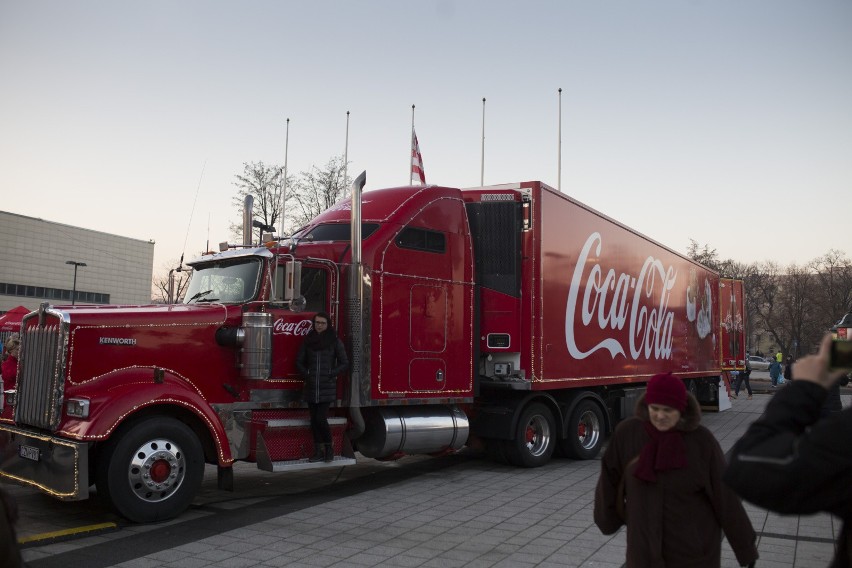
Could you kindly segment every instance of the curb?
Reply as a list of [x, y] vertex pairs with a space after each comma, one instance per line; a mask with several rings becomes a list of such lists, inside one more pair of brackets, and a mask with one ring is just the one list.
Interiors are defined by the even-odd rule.
[[37, 546], [70, 540], [86, 536], [91, 536], [119, 530], [118, 524], [113, 522], [107, 522], [91, 525], [89, 525], [56, 531], [37, 534], [25, 537], [19, 538], [18, 542], [22, 549], [32, 546]]

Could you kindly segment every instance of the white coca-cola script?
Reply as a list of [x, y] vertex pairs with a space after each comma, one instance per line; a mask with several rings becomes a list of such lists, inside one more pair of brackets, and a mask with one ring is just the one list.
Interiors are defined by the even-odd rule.
[[312, 327], [312, 320], [306, 319], [296, 322], [290, 321], [286, 321], [282, 318], [280, 318], [273, 323], [273, 335], [285, 335], [304, 336], [308, 334]]
[[[602, 349], [608, 350], [612, 358], [626, 353], [621, 330], [628, 324], [627, 340], [631, 359], [671, 359], [672, 351], [674, 312], [668, 308], [677, 273], [671, 265], [667, 270], [661, 261], [651, 256], [647, 257], [638, 275], [619, 273], [613, 268], [606, 269], [601, 266], [602, 236], [596, 231], [589, 236], [576, 263], [568, 294], [565, 324], [566, 345], [571, 356], [577, 359], [583, 359]], [[583, 340], [602, 337], [608, 336], [593, 345], [582, 345]], [[579, 322], [576, 317], [581, 288], [583, 290]], [[597, 262], [588, 262], [593, 248]], [[595, 325], [602, 333], [594, 332]]]

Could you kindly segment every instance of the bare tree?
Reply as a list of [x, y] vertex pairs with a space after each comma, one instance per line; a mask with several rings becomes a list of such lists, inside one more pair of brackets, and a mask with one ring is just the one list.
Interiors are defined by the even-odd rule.
[[342, 155], [331, 158], [323, 168], [314, 166], [311, 170], [300, 173], [297, 180], [288, 191], [286, 218], [289, 225], [295, 230], [305, 225], [312, 219], [348, 195], [352, 179], [345, 173], [346, 169]]
[[[173, 260], [164, 264], [158, 272], [152, 277], [152, 303], [167, 303], [169, 292], [169, 274], [172, 270], [177, 268], [179, 264], [178, 260]], [[180, 271], [175, 270], [174, 275], [174, 302], [181, 302], [188, 286], [191, 270], [184, 266]]]
[[690, 243], [687, 249], [687, 256], [692, 259], [718, 272], [720, 263], [716, 249], [710, 249], [708, 244], [704, 244], [702, 248], [694, 239], [690, 239]]
[[841, 251], [831, 249], [828, 253], [812, 261], [809, 266], [815, 275], [816, 282], [812, 297], [818, 311], [818, 316], [825, 324], [832, 324], [837, 321], [845, 314], [852, 309], [852, 261]]
[[802, 267], [792, 264], [786, 268], [777, 298], [776, 309], [771, 315], [772, 326], [776, 340], [784, 353], [791, 353], [794, 357], [818, 342], [830, 323], [820, 321], [816, 304], [812, 302], [815, 276], [807, 267]]
[[775, 326], [778, 322], [772, 316], [777, 307], [780, 284], [782, 278], [781, 269], [777, 263], [769, 261], [754, 264], [754, 277], [749, 283], [752, 287], [748, 296], [754, 304], [755, 312], [755, 319], [751, 322], [755, 330], [760, 329], [759, 333], [763, 334], [777, 342], [779, 333]]
[[[232, 201], [239, 214], [239, 222], [231, 223], [230, 228], [233, 237], [239, 240], [242, 236], [242, 214], [246, 195], [254, 196], [253, 216], [265, 225], [276, 226], [281, 217], [281, 198], [283, 187], [283, 167], [275, 165], [267, 165], [262, 162], [243, 163], [244, 168], [243, 173], [235, 175], [236, 180], [233, 184], [238, 188], [237, 194], [233, 197]], [[288, 187], [293, 183], [292, 176], [288, 176]]]

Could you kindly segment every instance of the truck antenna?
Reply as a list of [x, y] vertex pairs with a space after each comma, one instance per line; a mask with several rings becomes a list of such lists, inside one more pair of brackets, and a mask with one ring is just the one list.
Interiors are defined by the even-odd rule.
[[[181, 256], [181, 260], [178, 268], [182, 267], [184, 255], [186, 248], [190, 229], [199, 192], [203, 177], [204, 171], [206, 167], [206, 158], [202, 167], [201, 174], [199, 178], [198, 184], [195, 196], [193, 203], [186, 234]], [[209, 224], [208, 226], [208, 232], [209, 230]]]

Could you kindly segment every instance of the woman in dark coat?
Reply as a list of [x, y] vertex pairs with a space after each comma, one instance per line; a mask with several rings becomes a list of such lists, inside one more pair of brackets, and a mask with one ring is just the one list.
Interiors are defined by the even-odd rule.
[[308, 461], [315, 462], [321, 461], [332, 462], [334, 457], [331, 431], [328, 422], [328, 412], [330, 405], [337, 397], [337, 376], [348, 368], [348, 360], [344, 346], [331, 325], [329, 315], [324, 312], [318, 312], [313, 319], [313, 327], [306, 337], [298, 353], [296, 362], [298, 370], [304, 378], [303, 399], [308, 405], [314, 442], [314, 454]]
[[614, 534], [622, 525], [627, 524], [626, 567], [631, 568], [666, 567], [719, 568], [721, 561], [721, 538], [723, 530], [741, 566], [753, 565], [758, 556], [755, 544], [756, 535], [740, 500], [721, 480], [725, 460], [722, 450], [710, 431], [700, 425], [701, 413], [697, 400], [687, 393], [683, 381], [671, 374], [654, 375], [648, 384], [646, 392], [638, 402], [635, 416], [619, 424], [602, 460], [602, 468], [595, 495], [594, 520], [603, 534]]

